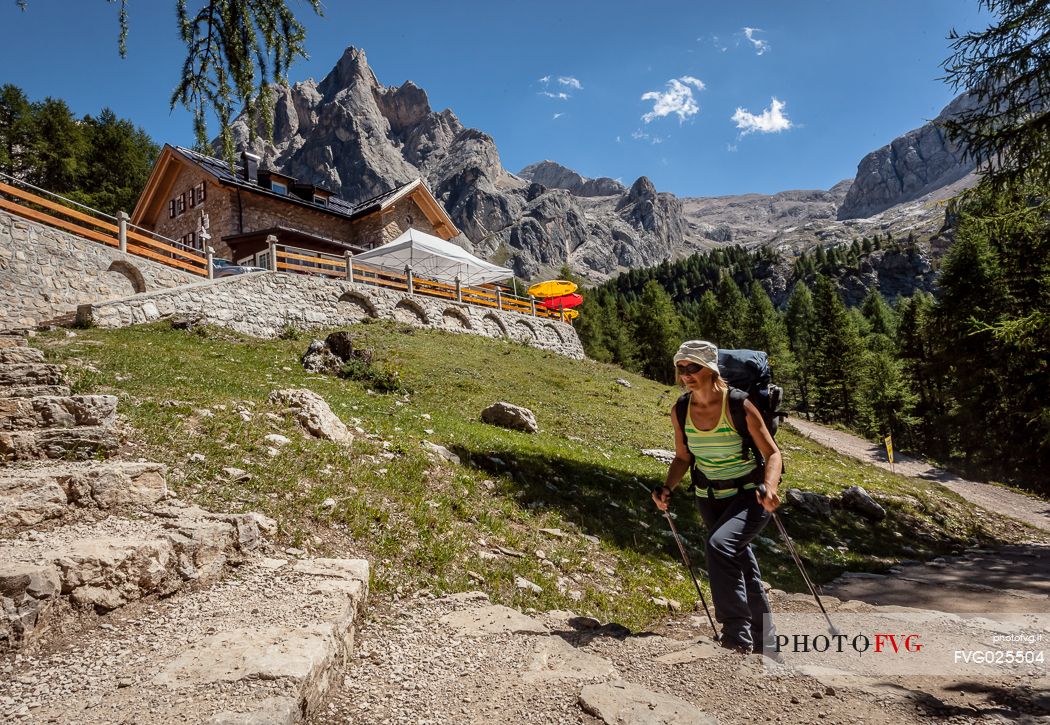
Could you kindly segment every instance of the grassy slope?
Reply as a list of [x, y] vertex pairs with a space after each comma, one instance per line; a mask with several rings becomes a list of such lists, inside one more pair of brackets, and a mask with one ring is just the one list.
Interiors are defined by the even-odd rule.
[[[298, 359], [308, 340], [260, 340], [211, 329], [202, 334], [175, 331], [163, 324], [112, 331], [85, 330], [70, 338], [60, 331], [41, 338], [50, 358], [67, 363], [78, 392], [113, 392], [121, 397], [119, 409], [133, 427], [125, 454], [165, 462], [178, 496], [216, 510], [260, 510], [280, 521], [283, 543], [323, 554], [367, 556], [373, 563], [375, 595], [389, 599], [425, 588], [438, 592], [483, 588], [496, 600], [537, 609], [564, 608], [637, 627], [661, 615], [651, 596], [664, 595], [690, 604], [695, 598], [663, 523], [639, 483], [649, 488], [662, 481], [666, 467], [640, 454], [640, 449], [673, 445], [668, 411], [677, 392], [609, 365], [575, 361], [513, 343], [378, 323], [352, 327], [356, 347], [373, 347], [380, 364], [398, 369], [411, 394], [374, 394], [362, 383], [304, 373]], [[785, 430], [778, 437], [789, 467], [784, 486], [829, 493], [857, 483], [884, 497], [888, 520], [872, 526], [853, 514], [836, 511], [831, 521], [817, 521], [787, 507], [781, 513], [819, 581], [849, 569], [881, 570], [899, 560], [947, 553], [971, 543], [1015, 539], [1020, 529], [981, 513], [933, 484], [908, 480], [841, 457]], [[322, 395], [343, 420], [362, 429], [350, 450], [303, 436], [290, 416], [267, 400], [272, 389], [305, 386]], [[479, 411], [498, 399], [532, 408], [542, 431], [534, 436], [480, 423]], [[758, 550], [765, 578], [777, 588], [801, 590], [799, 575], [769, 529]], [[703, 533], [684, 495], [673, 502], [683, 534], [695, 545]], [[425, 438], [459, 453], [464, 465], [450, 465], [423, 448]], [[264, 435], [280, 432], [294, 441], [271, 458]], [[221, 470], [230, 465], [250, 472], [249, 482], [229, 483]], [[541, 595], [515, 588], [516, 574], [543, 586]], [[495, 545], [525, 554], [480, 558]], [[554, 527], [573, 534], [562, 539], [538, 531]], [[564, 589], [583, 593], [579, 602], [559, 592], [558, 579]], [[616, 377], [630, 380], [630, 389], [614, 383]], [[189, 461], [192, 453], [204, 454], [204, 462]], [[576, 534], [598, 537], [598, 545]]]

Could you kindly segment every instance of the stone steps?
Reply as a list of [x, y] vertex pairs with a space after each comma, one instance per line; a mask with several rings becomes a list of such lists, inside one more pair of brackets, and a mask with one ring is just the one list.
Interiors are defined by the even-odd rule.
[[0, 538], [5, 538], [21, 530], [55, 519], [64, 519], [84, 510], [108, 512], [124, 509], [149, 507], [163, 500], [167, 494], [165, 465], [153, 463], [110, 462], [86, 462], [82, 463], [51, 463], [29, 467], [23, 465], [0, 468]]
[[83, 610], [110, 611], [147, 596], [172, 594], [190, 582], [201, 583], [217, 578], [228, 564], [241, 560], [261, 543], [258, 517], [251, 515], [211, 515], [198, 509], [168, 505], [138, 519], [110, 517], [97, 522], [79, 523], [48, 531], [46, 535], [31, 530], [0, 542], [0, 626], [0, 651], [19, 649], [37, 639], [67, 611]]
[[118, 400], [112, 395], [70, 395], [59, 366], [43, 363], [43, 355], [17, 338], [0, 336], [0, 460], [22, 461], [0, 466], [0, 652], [18, 653], [0, 661], [0, 722], [31, 720], [86, 723], [294, 723], [317, 710], [338, 677], [354, 645], [355, 622], [368, 594], [368, 563], [360, 560], [278, 560], [261, 557], [262, 533], [275, 533], [277, 523], [259, 514], [214, 514], [167, 498], [165, 466], [153, 463], [30, 460], [95, 458], [115, 452], [118, 440], [110, 431]]
[[118, 447], [118, 440], [107, 426], [81, 426], [83, 427], [9, 431], [0, 431], [0, 460], [19, 461], [50, 459], [73, 460], [85, 460], [112, 455]]
[[0, 334], [0, 349], [7, 349], [27, 346], [27, 340], [22, 336], [18, 335]]
[[14, 346], [10, 347], [0, 347], [0, 364], [21, 364], [44, 363], [45, 359], [41, 350], [24, 346]]
[[0, 387], [16, 386], [61, 385], [65, 383], [64, 366], [42, 363], [5, 363], [0, 365]]
[[11, 431], [38, 428], [70, 428], [78, 426], [108, 426], [113, 422], [116, 411], [117, 397], [110, 395], [78, 395], [74, 396], [50, 396], [16, 397], [0, 399], [0, 431]]
[[0, 399], [29, 397], [52, 396], [64, 397], [71, 395], [71, 390], [69, 386], [65, 385], [29, 385], [23, 386], [20, 385], [16, 386], [0, 386]]
[[368, 564], [363, 560], [310, 559], [286, 561], [259, 557], [203, 590], [181, 592], [163, 601], [139, 602], [100, 618], [98, 625], [56, 649], [23, 655], [0, 682], [0, 719], [27, 718], [38, 721], [107, 725], [117, 722], [241, 724], [296, 723], [320, 708], [354, 646], [356, 620], [367, 598]]

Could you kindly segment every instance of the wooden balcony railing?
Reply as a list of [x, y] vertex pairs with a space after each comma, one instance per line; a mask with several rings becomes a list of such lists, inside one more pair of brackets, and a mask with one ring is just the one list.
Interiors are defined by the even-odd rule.
[[[167, 238], [140, 232], [129, 225], [126, 214], [115, 217], [70, 200], [16, 180], [4, 174], [0, 174], [0, 208], [27, 219], [49, 225], [137, 256], [141, 256], [202, 277], [209, 277], [209, 265], [205, 253]], [[23, 187], [32, 188], [36, 193]]]
[[561, 319], [561, 313], [537, 305], [535, 299], [518, 296], [491, 285], [477, 286], [468, 286], [437, 281], [414, 275], [409, 271], [402, 273], [354, 262], [350, 253], [342, 257], [321, 252], [284, 245], [270, 240], [270, 257], [276, 270], [344, 279], [354, 282], [407, 292], [544, 318]]

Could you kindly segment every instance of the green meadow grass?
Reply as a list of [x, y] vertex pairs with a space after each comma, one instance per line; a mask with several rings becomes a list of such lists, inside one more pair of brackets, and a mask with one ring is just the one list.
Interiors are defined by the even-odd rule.
[[[406, 392], [377, 394], [361, 382], [306, 373], [298, 360], [312, 335], [285, 332], [284, 339], [260, 340], [213, 328], [190, 332], [174, 330], [165, 323], [122, 329], [48, 333], [36, 339], [52, 360], [66, 363], [77, 392], [110, 392], [121, 397], [118, 409], [131, 426], [124, 455], [167, 463], [170, 483], [179, 497], [220, 512], [258, 510], [279, 521], [278, 542], [320, 555], [367, 557], [373, 565], [373, 598], [389, 601], [425, 589], [436, 594], [479, 588], [501, 603], [542, 610], [560, 608], [637, 628], [664, 614], [651, 598], [664, 595], [690, 606], [696, 597], [662, 519], [644, 490], [662, 483], [666, 468], [639, 450], [674, 446], [669, 411], [678, 392], [610, 365], [569, 359], [520, 344], [378, 322], [350, 327], [357, 347], [373, 348], [378, 367], [399, 376]], [[786, 507], [781, 512], [815, 579], [823, 582], [847, 570], [881, 571], [903, 559], [920, 559], [957, 551], [969, 545], [1015, 540], [1026, 533], [1014, 524], [981, 512], [935, 484], [907, 479], [835, 454], [785, 429], [778, 435], [788, 469], [783, 486], [831, 494], [856, 483], [881, 498], [889, 517], [874, 525], [853, 514], [836, 510], [829, 522]], [[304, 386], [321, 395], [345, 423], [360, 430], [350, 448], [307, 437], [281, 406], [267, 402], [272, 390]], [[756, 547], [765, 579], [778, 588], [801, 592], [802, 580], [770, 526]], [[530, 408], [536, 415], [541, 432], [531, 435], [482, 424], [480, 410], [499, 399]], [[698, 563], [703, 531], [686, 495], [676, 495], [671, 507]], [[425, 439], [459, 454], [462, 464], [450, 464], [423, 447]], [[277, 432], [293, 440], [271, 457], [265, 435]], [[223, 467], [243, 468], [251, 479], [231, 483]], [[516, 588], [516, 575], [542, 586], [541, 594]], [[497, 546], [520, 554], [487, 556]], [[559, 538], [540, 529], [557, 529], [569, 535]]]

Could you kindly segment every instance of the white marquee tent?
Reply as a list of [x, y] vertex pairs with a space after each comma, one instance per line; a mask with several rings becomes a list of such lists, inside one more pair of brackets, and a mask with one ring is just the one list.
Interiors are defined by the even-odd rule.
[[354, 261], [402, 273], [407, 265], [411, 268], [414, 275], [454, 285], [457, 274], [463, 284], [482, 284], [510, 278], [514, 274], [512, 270], [493, 264], [474, 256], [459, 246], [415, 229], [409, 229], [393, 241], [371, 250], [354, 256]]

